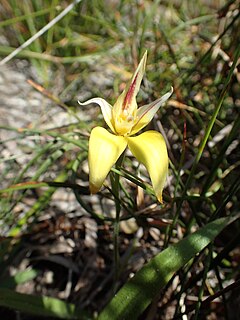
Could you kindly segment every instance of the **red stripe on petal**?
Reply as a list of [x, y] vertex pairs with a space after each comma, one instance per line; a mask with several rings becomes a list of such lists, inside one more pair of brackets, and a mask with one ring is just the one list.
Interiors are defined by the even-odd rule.
[[135, 89], [138, 76], [139, 73], [137, 73], [129, 88], [129, 89], [125, 96], [122, 107], [122, 110], [126, 110], [128, 106], [131, 102], [132, 98], [134, 94]]

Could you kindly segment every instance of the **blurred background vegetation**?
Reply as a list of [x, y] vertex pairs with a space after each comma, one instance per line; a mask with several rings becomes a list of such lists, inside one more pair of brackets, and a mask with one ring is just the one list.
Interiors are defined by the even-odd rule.
[[[234, 69], [229, 87], [226, 83], [233, 61], [239, 51], [240, 27], [240, 6], [238, 0], [152, 1], [121, 1], [109, 0], [75, 1], [67, 14], [58, 21], [54, 19], [73, 2], [65, 0], [2, 0], [0, 4], [0, 119], [1, 154], [0, 165], [1, 182], [0, 234], [0, 314], [5, 319], [37, 319], [37, 315], [70, 318], [77, 317], [74, 309], [81, 310], [80, 318], [93, 318], [108, 302], [119, 287], [156, 254], [216, 218], [239, 214], [240, 200], [240, 151], [239, 144], [240, 114], [239, 66]], [[118, 279], [114, 281], [113, 240], [114, 198], [107, 186], [96, 196], [89, 196], [87, 156], [88, 140], [91, 129], [98, 124], [105, 125], [97, 105], [78, 106], [77, 100], [84, 101], [92, 97], [101, 97], [113, 104], [136, 67], [145, 50], [149, 50], [146, 72], [138, 98], [139, 106], [148, 103], [164, 94], [173, 86], [174, 93], [166, 105], [162, 107], [149, 127], [162, 132], [168, 145], [170, 162], [168, 179], [164, 194], [164, 205], [159, 205], [153, 194], [147, 172], [128, 153], [123, 168], [112, 169], [121, 176], [121, 192], [118, 201], [122, 206], [119, 248], [122, 268]], [[145, 312], [140, 319], [184, 319], [183, 314], [190, 319], [239, 319], [240, 291], [239, 287], [240, 237], [239, 221], [237, 221], [224, 230], [211, 245], [177, 273]], [[8, 61], [4, 59], [50, 22], [54, 24]], [[54, 305], [54, 311], [46, 308], [47, 303]], [[205, 297], [211, 298], [203, 303]], [[40, 300], [34, 297], [45, 297]]]

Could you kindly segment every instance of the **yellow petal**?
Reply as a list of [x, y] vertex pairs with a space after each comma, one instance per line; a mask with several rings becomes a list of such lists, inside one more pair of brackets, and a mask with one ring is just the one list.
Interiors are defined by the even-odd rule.
[[99, 191], [105, 179], [111, 168], [116, 162], [119, 157], [125, 149], [127, 145], [127, 140], [123, 137], [114, 135], [110, 133], [105, 129], [101, 127], [95, 127], [91, 132], [89, 143], [89, 152], [88, 156], [89, 168], [89, 175], [90, 189], [91, 193], [95, 193]]
[[146, 64], [147, 56], [147, 51], [146, 51], [141, 60], [134, 74], [128, 84], [127, 84], [125, 89], [119, 97], [113, 107], [113, 113], [114, 117], [118, 116], [125, 110], [130, 116], [133, 115], [134, 111], [137, 107], [136, 98], [136, 96], [139, 90], [144, 73]]
[[143, 133], [138, 136], [134, 137], [128, 137], [128, 145], [132, 153], [137, 159], [141, 163], [145, 166], [149, 173], [152, 182], [153, 188], [158, 200], [162, 203], [162, 192], [165, 182], [167, 176], [168, 168], [168, 156], [167, 151], [166, 144], [162, 135], [159, 132], [151, 130]]
[[101, 98], [93, 98], [83, 103], [79, 101], [77, 102], [81, 105], [87, 105], [93, 103], [95, 103], [99, 105], [100, 107], [105, 121], [111, 130], [115, 133], [116, 133], [112, 122], [112, 106], [105, 100]]
[[162, 104], [171, 96], [173, 92], [173, 88], [171, 86], [171, 90], [163, 96], [162, 97], [147, 105], [140, 107], [137, 111], [137, 121], [133, 127], [131, 131], [131, 135], [132, 135], [136, 133], [146, 126], [152, 119]]

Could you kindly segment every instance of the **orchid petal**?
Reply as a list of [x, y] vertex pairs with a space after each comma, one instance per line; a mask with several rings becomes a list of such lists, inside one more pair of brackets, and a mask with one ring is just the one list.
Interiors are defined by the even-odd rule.
[[159, 202], [162, 203], [162, 192], [165, 182], [167, 176], [168, 168], [168, 157], [166, 144], [163, 137], [159, 132], [151, 130], [143, 133], [138, 136], [134, 137], [128, 137], [128, 146], [132, 153], [137, 159], [141, 163], [145, 166], [149, 173], [152, 182], [153, 188]]
[[140, 107], [137, 111], [137, 121], [133, 127], [131, 131], [131, 135], [135, 134], [136, 133], [146, 126], [152, 119], [162, 104], [168, 100], [170, 96], [171, 96], [173, 92], [173, 88], [171, 86], [171, 90], [163, 96], [162, 97], [147, 105]]
[[77, 102], [81, 105], [87, 105], [93, 103], [95, 103], [99, 105], [100, 107], [105, 121], [111, 130], [115, 133], [116, 133], [114, 127], [112, 123], [112, 106], [105, 100], [101, 98], [93, 98], [83, 103], [79, 101]]
[[110, 133], [105, 129], [101, 127], [95, 127], [91, 132], [89, 143], [89, 152], [88, 156], [89, 168], [89, 173], [90, 189], [91, 193], [95, 193], [99, 191], [105, 179], [111, 168], [116, 162], [119, 157], [123, 152], [127, 146], [127, 140], [123, 137], [114, 135]]
[[117, 100], [113, 107], [113, 112], [117, 115], [125, 110], [130, 114], [132, 115], [135, 109], [137, 109], [136, 96], [140, 88], [141, 83], [144, 73], [146, 64], [147, 56], [147, 51], [146, 51], [141, 60], [134, 74], [124, 90]]

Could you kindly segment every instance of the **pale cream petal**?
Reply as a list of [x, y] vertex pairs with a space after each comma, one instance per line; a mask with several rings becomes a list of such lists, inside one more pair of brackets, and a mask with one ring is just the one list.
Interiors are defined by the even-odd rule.
[[173, 92], [173, 88], [171, 86], [171, 90], [163, 96], [162, 97], [147, 105], [140, 107], [137, 111], [137, 121], [133, 127], [131, 131], [131, 135], [135, 134], [136, 133], [146, 126], [153, 118], [156, 113], [162, 104], [168, 100], [170, 96], [171, 96]]
[[78, 101], [79, 104], [82, 105], [89, 105], [87, 104], [95, 103], [99, 105], [100, 107], [105, 121], [111, 130], [115, 133], [116, 133], [113, 125], [112, 116], [112, 106], [105, 100], [101, 98], [93, 98], [89, 100], [86, 100], [88, 101], [81, 103], [83, 102]]
[[89, 168], [89, 175], [90, 189], [91, 193], [95, 193], [99, 191], [107, 175], [112, 167], [116, 162], [119, 157], [123, 152], [127, 146], [127, 140], [123, 137], [114, 135], [110, 133], [105, 129], [101, 127], [95, 127], [91, 132], [89, 143], [89, 152], [88, 156]]
[[168, 157], [166, 144], [163, 137], [159, 132], [151, 130], [143, 133], [138, 136], [134, 137], [128, 137], [128, 146], [132, 153], [137, 159], [141, 163], [145, 166], [149, 173], [152, 182], [153, 188], [158, 200], [162, 203], [162, 191], [166, 180], [168, 169]]
[[131, 79], [126, 86], [125, 89], [119, 97], [113, 107], [113, 114], [117, 116], [125, 110], [127, 111], [129, 115], [133, 115], [134, 111], [137, 107], [136, 100], [136, 96], [139, 90], [141, 83], [145, 70], [146, 63], [147, 57], [147, 51], [146, 51], [141, 60], [134, 74]]

